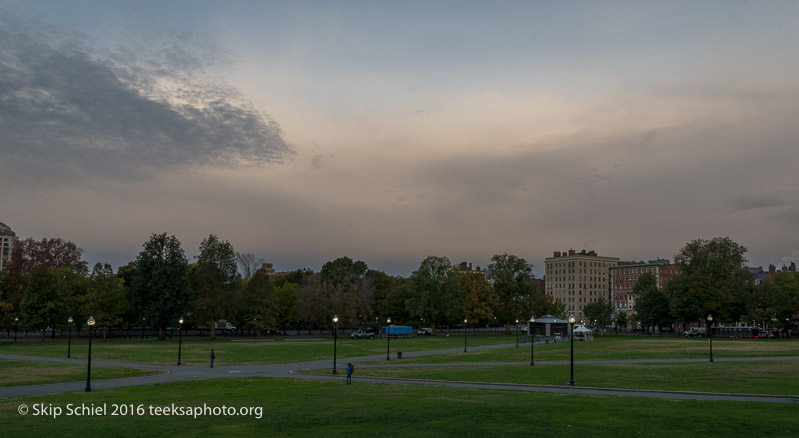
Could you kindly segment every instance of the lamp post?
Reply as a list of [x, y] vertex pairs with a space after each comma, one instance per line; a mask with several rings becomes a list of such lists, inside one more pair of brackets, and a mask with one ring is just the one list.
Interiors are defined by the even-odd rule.
[[179, 349], [178, 360], [177, 365], [181, 365], [181, 361], [182, 343], [182, 326], [185, 320], [181, 317], [178, 322], [179, 322]]
[[391, 319], [390, 316], [387, 320], [386, 336], [387, 340], [387, 352], [386, 361], [390, 360], [389, 351], [390, 353], [390, 329]]
[[74, 319], [70, 316], [68, 319], [69, 326], [68, 337], [68, 353], [67, 358], [71, 358], [71, 331], [73, 320]]
[[519, 319], [516, 319], [516, 347], [518, 347], [519, 343], [518, 341], [519, 337]]
[[142, 332], [141, 339], [144, 340], [145, 334], [145, 317], [142, 317]]
[[530, 326], [529, 330], [530, 330], [532, 335], [531, 346], [531, 360], [530, 365], [534, 367], [534, 354], [535, 332], [535, 328], [534, 326], [535, 320], [534, 316], [531, 316], [529, 322], [530, 322]]
[[85, 390], [87, 392], [91, 392], [90, 380], [91, 370], [91, 357], [92, 335], [92, 329], [95, 324], [94, 318], [91, 315], [86, 323], [89, 327], [89, 343], [88, 354], [87, 377], [87, 384]]
[[711, 326], [713, 318], [711, 314], [708, 314], [707, 319], [708, 322], [707, 333], [708, 331], [709, 349], [710, 355], [709, 362], [713, 362], [712, 345], [712, 328]]
[[467, 323], [468, 321], [465, 317], [464, 320], [464, 353], [468, 352], [467, 351]]
[[336, 351], [337, 345], [336, 347], [337, 339], [337, 327], [338, 319], [337, 315], [334, 315], [333, 319], [334, 325], [334, 352], [333, 367], [332, 374], [337, 374], [336, 361], [336, 355], [337, 357]]
[[573, 378], [574, 372], [574, 368], [573, 363], [574, 365], [573, 357], [574, 359], [573, 348], [573, 327], [575, 320], [574, 316], [570, 315], [568, 320], [570, 325], [570, 337], [571, 349], [570, 358], [571, 356], [570, 363], [570, 371], [571, 375], [570, 379], [569, 386], [575, 386], [574, 377]]
[[18, 324], [19, 318], [17, 317], [15, 317], [15, 329], [14, 342], [17, 342], [17, 336], [18, 328], [19, 322]]

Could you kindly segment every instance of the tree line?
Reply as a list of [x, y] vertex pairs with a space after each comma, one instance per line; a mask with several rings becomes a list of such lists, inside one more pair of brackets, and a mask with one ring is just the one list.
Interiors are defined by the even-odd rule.
[[365, 262], [342, 257], [326, 262], [319, 272], [303, 269], [276, 276], [260, 268], [262, 261], [251, 254], [237, 252], [231, 243], [211, 234], [201, 242], [195, 262], [189, 262], [179, 240], [174, 236], [163, 233], [150, 236], [135, 260], [114, 271], [110, 265], [98, 263], [90, 270], [82, 258], [82, 250], [73, 243], [59, 238], [36, 240], [30, 238], [16, 242], [6, 271], [0, 273], [0, 324], [12, 328], [17, 317], [22, 326], [37, 329], [66, 326], [67, 318], [72, 317], [79, 328], [91, 314], [105, 335], [111, 327], [148, 327], [157, 329], [162, 340], [168, 327], [176, 327], [182, 317], [187, 327], [209, 327], [212, 339], [216, 334], [216, 321], [227, 320], [240, 328], [282, 330], [289, 328], [329, 328], [334, 315], [339, 317], [339, 325], [351, 327], [384, 323], [389, 316], [393, 323], [431, 326], [434, 332], [437, 326], [455, 324], [466, 319], [471, 324], [503, 324], [509, 332], [513, 321], [550, 313], [565, 316], [566, 305], [534, 289], [532, 266], [523, 258], [505, 253], [493, 256], [486, 272], [459, 272], [446, 257], [427, 256], [409, 278], [394, 276], [369, 268]]
[[[676, 323], [695, 323], [706, 324], [708, 315], [712, 315], [714, 323], [725, 324], [741, 323], [746, 324], [759, 323], [788, 329], [793, 326], [792, 319], [799, 311], [799, 272], [778, 272], [760, 285], [755, 285], [751, 280], [750, 271], [745, 267], [747, 249], [727, 237], [717, 237], [709, 240], [697, 239], [686, 244], [675, 256], [675, 261], [682, 269], [681, 274], [666, 283], [662, 290], [658, 288], [655, 276], [648, 273], [640, 276], [633, 288], [635, 315], [630, 315], [645, 328], [669, 327]], [[627, 326], [628, 316], [621, 312], [614, 317], [617, 326]]]

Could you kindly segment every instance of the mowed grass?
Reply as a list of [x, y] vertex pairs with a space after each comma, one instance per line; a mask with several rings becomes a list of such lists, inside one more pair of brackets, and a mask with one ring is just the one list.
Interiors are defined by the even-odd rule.
[[[646, 364], [575, 364], [575, 381], [578, 386], [589, 387], [704, 392], [736, 393], [782, 395], [799, 395], [799, 361], [766, 361], [760, 362], [670, 363]], [[474, 366], [446, 367], [356, 368], [356, 377], [383, 377], [451, 381], [505, 383], [566, 386], [570, 379], [570, 365], [547, 365], [539, 364], [535, 366]], [[317, 370], [313, 373], [326, 374], [330, 371]]]
[[[618, 335], [596, 336], [594, 341], [586, 342], [578, 341], [574, 343], [574, 360], [674, 359], [694, 359], [709, 358], [709, 344], [707, 339], [671, 337], [620, 336]], [[730, 339], [716, 338], [713, 342], [713, 358], [740, 357], [799, 356], [799, 340]], [[444, 355], [403, 358], [404, 363], [499, 362], [530, 362], [530, 342], [517, 347], [480, 351], [470, 351]], [[565, 341], [556, 343], [534, 345], [535, 361], [562, 361], [570, 359], [570, 343]]]
[[[206, 365], [212, 348], [215, 352], [218, 365], [284, 363], [327, 359], [332, 358], [334, 345], [331, 337], [283, 337], [263, 339], [243, 338], [220, 338], [216, 340], [183, 338], [181, 349], [181, 362], [185, 365]], [[177, 362], [179, 343], [177, 338], [168, 341], [146, 340], [94, 340], [92, 344], [92, 360], [173, 365]], [[391, 353], [455, 348], [463, 345], [463, 338], [459, 336], [423, 336], [391, 340]], [[67, 348], [67, 341], [0, 342], [0, 353], [50, 357], [65, 357]], [[340, 337], [335, 341], [338, 358], [386, 354], [386, 339], [352, 339]], [[469, 340], [475, 345], [510, 343], [514, 339], [507, 335], [478, 335]], [[77, 340], [72, 339], [71, 354], [73, 358], [87, 358], [88, 340]]]
[[[234, 378], [114, 389], [93, 392], [0, 400], [0, 428], [5, 436], [165, 436], [196, 437], [219, 436], [245, 437], [376, 436], [451, 437], [477, 436], [484, 437], [519, 436], [613, 437], [628, 436], [664, 437], [685, 436], [719, 437], [742, 436], [795, 436], [799, 429], [799, 405], [789, 404], [647, 399], [642, 398], [574, 395], [360, 383], [345, 386], [343, 381], [322, 381], [298, 379]], [[146, 412], [153, 406], [202, 407], [204, 403], [215, 407], [262, 408], [261, 419], [253, 413], [242, 416], [207, 415], [196, 417], [143, 415], [110, 416], [114, 404], [142, 405]], [[105, 416], [66, 416], [67, 404], [82, 405], [108, 406]], [[33, 415], [34, 406], [62, 409], [62, 415], [55, 418]], [[23, 403], [29, 410], [24, 416], [18, 412]]]
[[[87, 369], [86, 365], [70, 364], [45, 363], [25, 361], [7, 360], [0, 360], [0, 387], [55, 383], [63, 382], [80, 381], [86, 379]], [[141, 370], [126, 368], [116, 368], [100, 366], [92, 366], [92, 378], [97, 380], [104, 379], [141, 376], [157, 373], [157, 371]]]

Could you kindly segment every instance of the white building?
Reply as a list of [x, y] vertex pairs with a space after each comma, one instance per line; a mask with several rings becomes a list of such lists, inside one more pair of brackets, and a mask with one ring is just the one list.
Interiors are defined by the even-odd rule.
[[609, 267], [616, 265], [620, 261], [618, 257], [598, 256], [595, 251], [580, 251], [571, 250], [562, 252], [556, 251], [553, 257], [545, 258], [546, 282], [546, 293], [563, 302], [567, 305], [567, 313], [573, 314], [577, 321], [585, 320], [583, 309], [585, 304], [598, 301], [601, 296], [610, 301]]

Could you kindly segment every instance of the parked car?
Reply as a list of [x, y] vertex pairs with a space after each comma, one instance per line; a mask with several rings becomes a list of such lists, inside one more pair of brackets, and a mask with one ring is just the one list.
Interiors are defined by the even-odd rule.
[[372, 339], [375, 335], [374, 331], [368, 330], [363, 330], [359, 329], [354, 331], [350, 334], [350, 339], [360, 339], [367, 338]]
[[691, 327], [688, 331], [684, 332], [684, 335], [690, 337], [704, 337], [705, 335], [706, 329], [703, 327]]
[[421, 328], [416, 331], [417, 336], [418, 335], [420, 335], [427, 336], [432, 335], [432, 332], [430, 328]]

